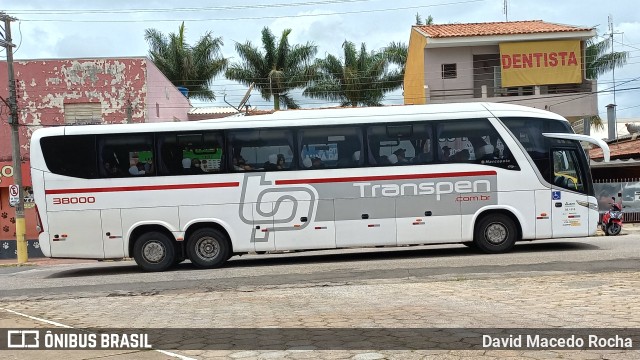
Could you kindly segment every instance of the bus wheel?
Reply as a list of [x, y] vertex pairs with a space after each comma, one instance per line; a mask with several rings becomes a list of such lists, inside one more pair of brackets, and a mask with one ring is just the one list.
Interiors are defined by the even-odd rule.
[[148, 232], [141, 235], [136, 241], [133, 248], [134, 258], [137, 264], [145, 271], [164, 271], [174, 264], [175, 258], [175, 248], [170, 238], [166, 235], [160, 232]]
[[196, 267], [203, 268], [213, 268], [220, 267], [229, 258], [230, 250], [229, 242], [226, 236], [221, 232], [217, 230], [209, 228], [202, 228], [194, 232], [189, 238], [187, 242], [187, 253], [190, 260]]
[[513, 220], [509, 217], [503, 214], [491, 214], [484, 217], [477, 222], [474, 234], [474, 243], [479, 249], [486, 253], [499, 253], [509, 251], [514, 245], [516, 240], [517, 232], [516, 226]]

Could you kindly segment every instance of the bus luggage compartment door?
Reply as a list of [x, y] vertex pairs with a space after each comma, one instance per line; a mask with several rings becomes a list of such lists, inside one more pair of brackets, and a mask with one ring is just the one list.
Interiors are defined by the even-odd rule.
[[381, 245], [397, 245], [396, 237], [395, 198], [388, 198], [380, 197], [378, 198], [340, 199], [334, 199], [335, 213], [336, 241], [337, 247], [372, 246]]
[[441, 243], [456, 243], [461, 241], [462, 234], [461, 227], [461, 217], [460, 202], [455, 202], [455, 195], [450, 194], [446, 195], [442, 195], [439, 202], [434, 195], [402, 196], [397, 198], [396, 204], [398, 236], [397, 245], [416, 244]]
[[334, 210], [333, 200], [296, 201], [286, 200], [280, 203], [279, 213], [286, 215], [291, 214], [287, 218], [281, 217], [274, 218], [275, 240], [276, 250], [317, 249], [336, 248], [335, 237]]
[[101, 210], [84, 210], [80, 211], [56, 211], [48, 213], [49, 232], [51, 244], [51, 257], [87, 258], [102, 259], [104, 257], [101, 214]]

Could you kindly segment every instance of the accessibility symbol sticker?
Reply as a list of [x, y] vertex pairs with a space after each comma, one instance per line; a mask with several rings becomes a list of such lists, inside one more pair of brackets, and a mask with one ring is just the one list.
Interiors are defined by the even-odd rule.
[[555, 200], [561, 200], [561, 191], [552, 191], [552, 199]]

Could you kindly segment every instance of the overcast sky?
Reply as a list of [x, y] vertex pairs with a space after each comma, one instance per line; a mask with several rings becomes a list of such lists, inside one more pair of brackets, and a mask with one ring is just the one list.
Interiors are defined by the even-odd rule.
[[[188, 42], [194, 44], [207, 30], [224, 39], [223, 55], [237, 61], [234, 43], [250, 41], [255, 45], [261, 45], [260, 32], [264, 26], [269, 26], [277, 37], [286, 28], [292, 28], [290, 44], [311, 42], [318, 46], [318, 57], [324, 57], [326, 53], [342, 54], [341, 44], [345, 39], [359, 44], [365, 42], [370, 50], [382, 48], [393, 41], [408, 43], [410, 28], [414, 23], [416, 12], [424, 18], [431, 14], [436, 24], [505, 21], [504, 0], [272, 0], [264, 1], [242, 0], [183, 0], [179, 1], [103, 0], [84, 1], [70, 0], [11, 0], [3, 1], [1, 10], [21, 20], [12, 24], [13, 42], [19, 45], [14, 58], [21, 59], [98, 57], [145, 56], [148, 52], [148, 46], [144, 39], [144, 29], [154, 28], [164, 33], [177, 32], [181, 21], [185, 21]], [[640, 14], [637, 1], [553, 0], [509, 0], [508, 5], [508, 20], [539, 20], [580, 26], [597, 27], [599, 37], [608, 34], [608, 15], [612, 16], [615, 33], [614, 46], [616, 51], [627, 50], [630, 56], [627, 67], [615, 71], [616, 97], [619, 119], [640, 117]], [[212, 105], [226, 105], [222, 101], [224, 92], [231, 103], [237, 104], [246, 90], [246, 86], [222, 79], [215, 79], [212, 88], [219, 99]], [[599, 109], [601, 116], [606, 117], [606, 105], [612, 102], [613, 73], [608, 73], [599, 78]], [[251, 105], [266, 108], [272, 107], [255, 94], [250, 99]], [[300, 104], [304, 107], [319, 106], [319, 100], [300, 98]], [[398, 92], [388, 96], [386, 103], [402, 103], [402, 94]], [[206, 104], [194, 102], [197, 107]]]

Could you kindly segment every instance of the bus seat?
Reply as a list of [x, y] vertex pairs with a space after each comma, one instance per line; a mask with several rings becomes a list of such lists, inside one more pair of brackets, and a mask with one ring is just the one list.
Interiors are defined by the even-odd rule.
[[487, 145], [481, 146], [476, 150], [475, 149], [476, 159], [480, 160], [487, 159], [491, 159], [493, 158], [494, 146], [490, 144], [485, 144]]

